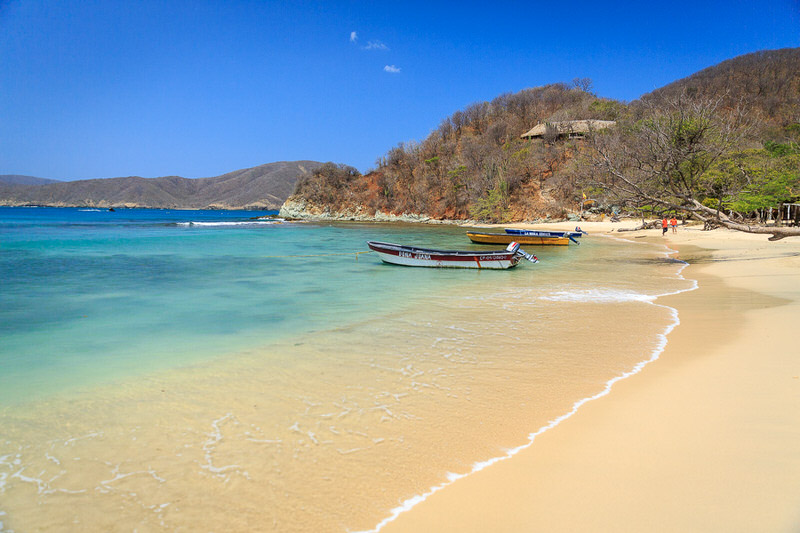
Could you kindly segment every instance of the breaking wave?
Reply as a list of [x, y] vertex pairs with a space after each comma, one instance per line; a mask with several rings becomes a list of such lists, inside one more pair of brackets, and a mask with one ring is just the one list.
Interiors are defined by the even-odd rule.
[[653, 302], [658, 297], [635, 292], [610, 289], [584, 289], [580, 290], [559, 291], [538, 298], [542, 300], [557, 302], [577, 302], [600, 303], [642, 302]]
[[223, 221], [207, 222], [197, 221], [181, 222], [177, 223], [178, 226], [203, 227], [226, 227], [255, 226], [279, 224], [285, 221], [282, 219], [272, 219], [270, 220], [260, 220], [238, 221]]

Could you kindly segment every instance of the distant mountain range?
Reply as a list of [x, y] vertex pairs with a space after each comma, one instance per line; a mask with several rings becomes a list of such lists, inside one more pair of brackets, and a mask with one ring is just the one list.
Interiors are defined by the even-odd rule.
[[0, 206], [18, 206], [29, 205], [67, 207], [126, 207], [188, 209], [278, 209], [293, 191], [298, 180], [318, 168], [323, 163], [312, 161], [273, 162], [252, 168], [234, 171], [217, 177], [191, 179], [175, 176], [153, 178], [127, 177], [81, 180], [67, 182], [21, 175], [0, 175]]
[[49, 179], [23, 175], [0, 175], [0, 185], [6, 184], [9, 185], [43, 185], [53, 183], [59, 183], [60, 180]]

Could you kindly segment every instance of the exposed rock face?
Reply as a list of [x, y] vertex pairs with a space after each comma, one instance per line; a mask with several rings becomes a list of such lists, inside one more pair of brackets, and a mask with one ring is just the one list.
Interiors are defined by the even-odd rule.
[[452, 224], [468, 224], [475, 221], [463, 220], [444, 220], [434, 219], [424, 215], [412, 213], [404, 213], [399, 215], [377, 211], [373, 214], [362, 206], [358, 205], [337, 210], [331, 210], [330, 206], [314, 204], [301, 197], [292, 196], [281, 206], [279, 214], [281, 218], [314, 221], [348, 221], [371, 222], [418, 222]]

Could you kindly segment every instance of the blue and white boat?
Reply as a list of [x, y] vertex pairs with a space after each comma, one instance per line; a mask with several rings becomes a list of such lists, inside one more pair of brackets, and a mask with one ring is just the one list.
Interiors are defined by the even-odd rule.
[[510, 228], [505, 228], [505, 233], [512, 235], [519, 235], [543, 237], [566, 237], [579, 244], [575, 239], [582, 236], [584, 234], [589, 234], [578, 227], [576, 227], [575, 231], [559, 231], [537, 230], [533, 230]]

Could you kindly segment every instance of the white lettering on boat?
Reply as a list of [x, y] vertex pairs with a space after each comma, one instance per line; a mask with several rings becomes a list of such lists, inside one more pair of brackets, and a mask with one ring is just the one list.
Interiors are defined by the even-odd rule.
[[415, 253], [403, 251], [399, 251], [398, 256], [406, 258], [424, 260], [431, 260], [430, 254], [420, 253]]

